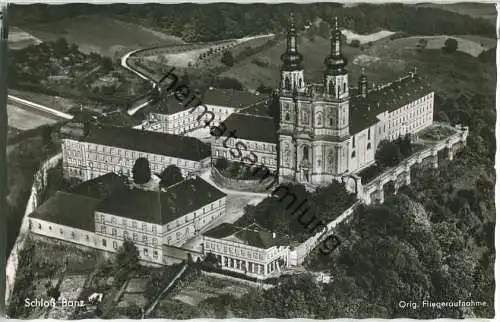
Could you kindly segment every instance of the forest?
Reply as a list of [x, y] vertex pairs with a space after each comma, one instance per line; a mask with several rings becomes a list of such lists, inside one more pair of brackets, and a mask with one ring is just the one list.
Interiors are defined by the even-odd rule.
[[[495, 37], [495, 27], [488, 21], [434, 8], [397, 4], [370, 5], [366, 4], [350, 7], [344, 7], [340, 4], [332, 3], [315, 3], [306, 5], [296, 4], [254, 4], [250, 5], [219, 3], [204, 5], [186, 3], [172, 5], [150, 4], [139, 5], [129, 4], [98, 5], [78, 4], [52, 6], [43, 4], [29, 5], [13, 5], [10, 15], [11, 23], [17, 26], [40, 23], [83, 15], [97, 14], [137, 23], [175, 35], [189, 42], [238, 38], [250, 35], [271, 32], [280, 33], [284, 31], [290, 12], [294, 12], [299, 30], [319, 18], [330, 23], [334, 16], [338, 16], [342, 27], [351, 29], [359, 33], [368, 33], [376, 31], [381, 28], [413, 34], [446, 34], [450, 35], [463, 34], [470, 34]], [[420, 23], [423, 21], [432, 21], [432, 23]]]

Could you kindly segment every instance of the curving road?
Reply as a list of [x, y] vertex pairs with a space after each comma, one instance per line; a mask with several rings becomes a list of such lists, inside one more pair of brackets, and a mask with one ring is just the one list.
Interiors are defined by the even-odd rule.
[[55, 109], [30, 101], [21, 98], [13, 95], [8, 95], [8, 99], [15, 102], [19, 103], [25, 106], [45, 112], [62, 118], [67, 119], [69, 120], [73, 118], [73, 115], [59, 111]]

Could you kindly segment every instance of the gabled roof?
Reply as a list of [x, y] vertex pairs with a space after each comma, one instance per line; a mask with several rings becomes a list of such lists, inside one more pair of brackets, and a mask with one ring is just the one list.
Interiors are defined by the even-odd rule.
[[148, 111], [157, 113], [162, 114], [169, 115], [193, 108], [198, 101], [199, 100], [194, 100], [190, 103], [188, 98], [184, 101], [179, 101], [175, 96], [171, 94], [155, 103], [151, 107], [147, 107]]
[[241, 139], [262, 142], [278, 144], [278, 139], [275, 121], [272, 117], [249, 114], [243, 113], [234, 113], [224, 120], [223, 122], [227, 130], [224, 135], [226, 135], [231, 131], [235, 130], [235, 137]]
[[125, 183], [123, 178], [116, 174], [111, 172], [95, 178], [81, 183], [73, 187], [68, 190], [69, 193], [76, 194], [93, 198], [98, 199], [102, 199], [111, 194], [119, 190], [125, 189], [127, 187]]
[[167, 192], [148, 191], [133, 189], [127, 189], [111, 195], [99, 204], [96, 210], [105, 213], [142, 221], [163, 225], [172, 221], [186, 214], [197, 210], [208, 204], [224, 197], [226, 194], [216, 188], [198, 177], [185, 180], [167, 188]]
[[127, 218], [152, 223], [161, 224], [161, 209], [159, 201], [160, 196], [158, 192], [152, 191], [147, 191], [135, 189], [127, 189], [115, 192], [98, 204], [96, 211]]
[[70, 227], [90, 231], [94, 231], [94, 210], [100, 199], [59, 191], [55, 195], [51, 197], [31, 213], [28, 217], [35, 218]]
[[386, 111], [391, 112], [432, 92], [432, 90], [425, 80], [420, 76], [412, 74], [386, 85], [369, 90], [365, 99], [360, 95], [353, 96], [350, 100], [350, 130], [351, 134], [355, 134], [378, 122], [377, 115]]
[[195, 161], [200, 161], [210, 156], [210, 147], [196, 138], [157, 132], [122, 127], [106, 126], [93, 126], [86, 137], [80, 140], [87, 142], [99, 144], [114, 147], [118, 147], [143, 152]]
[[289, 238], [280, 234], [275, 234], [274, 237], [272, 232], [265, 231], [254, 226], [244, 228], [228, 223], [224, 223], [206, 232], [204, 235], [208, 237], [225, 240], [229, 240], [254, 247], [263, 249], [267, 249], [276, 246], [285, 246], [289, 244]]
[[[200, 100], [202, 104], [223, 106], [224, 107], [241, 108], [253, 105], [267, 99], [268, 97], [264, 95], [258, 95], [245, 91], [230, 89], [223, 89], [213, 88], [206, 91], [203, 95]], [[149, 107], [147, 111], [170, 115], [193, 108], [200, 101], [196, 99], [190, 101], [189, 97], [183, 101], [179, 101], [172, 93], [157, 102], [153, 106]]]
[[223, 106], [225, 107], [242, 108], [256, 103], [265, 99], [266, 99], [266, 96], [256, 94], [245, 91], [238, 90], [232, 89], [222, 89], [214, 88], [206, 91], [203, 96], [202, 101], [203, 104]]

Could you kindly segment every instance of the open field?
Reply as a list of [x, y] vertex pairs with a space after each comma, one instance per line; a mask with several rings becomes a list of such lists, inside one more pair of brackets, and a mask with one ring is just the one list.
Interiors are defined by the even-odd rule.
[[135, 24], [96, 15], [90, 15], [46, 23], [25, 26], [24, 29], [36, 37], [44, 41], [53, 41], [60, 37], [66, 38], [68, 42], [77, 44], [82, 52], [86, 53], [95, 52], [111, 57], [116, 58], [131, 50], [159, 45], [171, 45], [183, 43], [179, 38]]
[[[458, 50], [477, 58], [484, 51], [494, 47], [496, 43], [495, 39], [471, 35], [455, 36], [419, 36], [400, 38], [393, 40], [389, 37], [393, 32], [383, 30], [369, 35], [359, 35], [344, 29], [348, 43], [353, 39], [358, 39], [362, 42], [372, 42], [372, 46], [364, 49], [354, 48], [346, 44], [343, 45], [343, 51], [349, 62], [348, 68], [350, 72], [351, 79], [357, 79], [362, 66], [366, 68], [368, 79], [377, 83], [390, 81], [413, 68], [403, 57], [409, 52], [416, 53], [416, 45], [419, 39], [424, 38], [428, 40], [427, 49], [440, 49], [448, 37], [455, 38], [458, 42]], [[234, 78], [241, 82], [246, 89], [255, 89], [261, 84], [272, 87], [277, 87], [279, 80], [279, 70], [282, 64], [280, 57], [286, 48], [285, 40], [281, 40], [275, 45], [245, 59], [220, 75], [222, 76]], [[321, 81], [324, 71], [324, 59], [330, 52], [330, 40], [317, 36], [312, 39], [301, 35], [298, 40], [300, 53], [304, 55], [305, 77], [308, 82], [316, 82]]]
[[488, 3], [474, 3], [471, 2], [467, 3], [457, 3], [441, 4], [433, 3], [431, 4], [427, 3], [423, 4], [419, 4], [416, 6], [427, 7], [431, 7], [449, 11], [461, 14], [470, 16], [474, 18], [481, 18], [485, 19], [489, 21], [494, 25], [496, 25], [496, 16], [497, 14], [494, 3], [486, 4]]
[[217, 297], [223, 295], [231, 295], [239, 298], [245, 295], [250, 290], [251, 286], [234, 281], [210, 276], [202, 275], [202, 276], [183, 287], [180, 293], [175, 296], [174, 299], [185, 303], [194, 306], [198, 305], [202, 301], [211, 297]]
[[7, 106], [8, 122], [9, 126], [23, 131], [28, 130], [47, 124], [52, 124], [56, 123], [56, 119], [51, 117], [42, 115], [41, 113], [36, 111], [32, 111], [27, 108], [23, 108], [13, 104], [8, 103]]
[[14, 89], [8, 89], [9, 95], [13, 95], [20, 98], [36, 103], [64, 112], [66, 112], [70, 110], [74, 107], [78, 105], [75, 100], [67, 98], [56, 96], [52, 96], [44, 94], [27, 91]]
[[[234, 56], [236, 56], [247, 47], [255, 48], [263, 45], [273, 38], [274, 38], [274, 34], [269, 34], [267, 35], [262, 35], [246, 37], [238, 39], [223, 41], [206, 43], [191, 49], [187, 50], [176, 51], [172, 53], [160, 54], [147, 57], [146, 59], [155, 61], [167, 65], [182, 68], [193, 66], [199, 67], [208, 66], [212, 68], [222, 64], [220, 61], [223, 51], [220, 49], [230, 50]], [[209, 50], [213, 50], [213, 54], [206, 57], [207, 58], [200, 59], [200, 55], [207, 54]]]
[[495, 39], [476, 36], [452, 36], [439, 35], [435, 36], [415, 36], [397, 39], [383, 42], [373, 45], [375, 46], [368, 51], [372, 52], [374, 49], [378, 55], [389, 55], [400, 54], [404, 51], [410, 51], [415, 50], [418, 42], [421, 38], [427, 40], [427, 44], [426, 49], [439, 49], [443, 47], [446, 39], [453, 38], [457, 40], [458, 44], [458, 50], [466, 53], [474, 57], [477, 57], [484, 51], [494, 47], [496, 43]]
[[388, 37], [394, 34], [395, 34], [395, 32], [387, 30], [381, 30], [377, 32], [370, 34], [365, 35], [359, 34], [356, 33], [350, 30], [344, 29], [342, 31], [343, 35], [345, 35], [348, 43], [355, 39], [360, 41], [360, 44], [377, 41]]
[[[275, 45], [245, 59], [222, 74], [224, 76], [238, 79], [247, 89], [256, 89], [261, 83], [266, 86], [277, 87], [280, 75], [279, 71], [282, 63], [280, 57], [286, 47], [286, 40], [281, 40]], [[312, 40], [304, 36], [298, 38], [299, 52], [304, 56], [305, 76], [307, 82], [316, 82], [321, 81], [325, 67], [323, 62], [330, 51], [330, 40], [317, 36]], [[391, 68], [382, 68], [386, 71], [382, 75], [377, 67], [371, 71], [367, 71], [368, 75], [371, 80], [379, 80], [390, 79], [399, 76], [406, 66], [397, 64], [397, 61], [390, 60], [376, 63], [384, 67], [390, 63]], [[354, 76], [358, 75], [361, 68], [357, 61], [353, 61], [356, 56], [362, 54], [361, 49], [344, 45], [343, 48], [344, 55], [348, 58], [349, 62], [348, 68]]]
[[43, 41], [32, 35], [14, 26], [9, 28], [8, 42], [10, 50], [18, 50], [27, 47], [31, 45], [36, 45], [41, 43]]

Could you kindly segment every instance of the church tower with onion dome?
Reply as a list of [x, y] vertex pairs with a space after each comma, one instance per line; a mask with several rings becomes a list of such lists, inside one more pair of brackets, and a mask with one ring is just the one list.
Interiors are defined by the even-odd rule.
[[323, 184], [330, 182], [335, 179], [349, 167], [347, 157], [349, 146], [349, 91], [348, 74], [346, 70], [347, 60], [342, 54], [341, 41], [341, 33], [336, 18], [331, 33], [331, 47], [329, 55], [324, 59], [325, 67], [323, 82], [316, 84], [305, 84], [303, 76], [304, 72], [303, 57], [298, 51], [297, 40], [297, 34], [292, 15], [289, 26], [286, 49], [281, 57], [283, 64], [281, 69], [280, 102], [279, 151], [279, 171], [280, 181], [291, 181], [314, 185]]
[[281, 78], [280, 85], [281, 89], [291, 91], [302, 91], [305, 86], [304, 79], [303, 56], [298, 51], [297, 34], [293, 14], [290, 14], [288, 31], [287, 34], [286, 51], [280, 56], [283, 63], [281, 70]]

